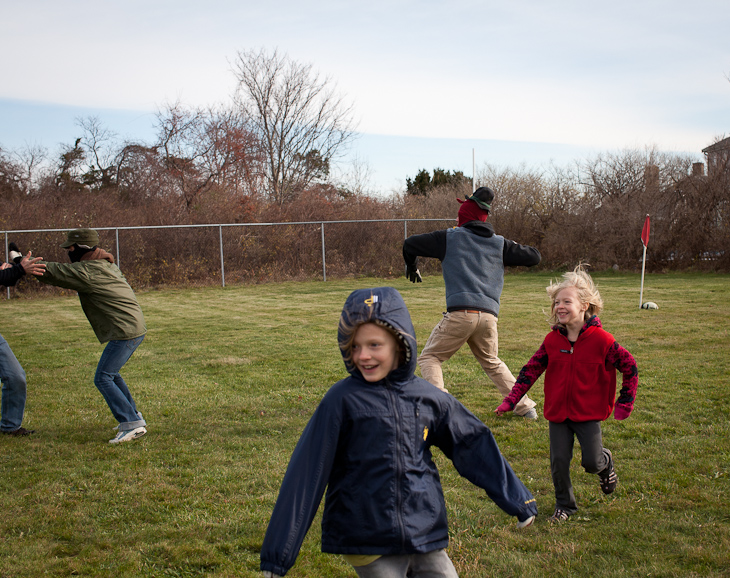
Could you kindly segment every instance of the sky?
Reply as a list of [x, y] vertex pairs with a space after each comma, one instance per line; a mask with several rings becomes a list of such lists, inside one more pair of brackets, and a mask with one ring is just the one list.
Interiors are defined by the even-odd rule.
[[76, 119], [94, 116], [123, 138], [152, 142], [154, 112], [173, 102], [197, 107], [229, 103], [236, 86], [232, 66], [239, 52], [247, 50], [277, 50], [325, 75], [352, 106], [359, 135], [341, 163], [366, 169], [373, 189], [397, 189], [421, 169], [461, 170], [471, 177], [473, 165], [534, 166], [569, 163], [604, 152], [649, 148], [702, 157], [702, 149], [730, 133], [730, 6], [728, 0], [615, 0], [611, 3], [570, 0], [419, 0], [372, 0], [362, 3], [327, 0], [209, 0], [205, 2], [182, 0], [0, 0], [0, 145], [5, 151], [40, 145], [54, 153], [80, 136]]

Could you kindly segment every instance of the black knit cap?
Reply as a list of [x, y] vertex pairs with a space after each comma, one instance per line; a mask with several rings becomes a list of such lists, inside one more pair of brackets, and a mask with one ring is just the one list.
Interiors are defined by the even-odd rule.
[[471, 200], [475, 202], [478, 206], [487, 211], [491, 211], [491, 205], [493, 201], [495, 194], [491, 188], [487, 187], [480, 187], [470, 196], [466, 196], [466, 200]]

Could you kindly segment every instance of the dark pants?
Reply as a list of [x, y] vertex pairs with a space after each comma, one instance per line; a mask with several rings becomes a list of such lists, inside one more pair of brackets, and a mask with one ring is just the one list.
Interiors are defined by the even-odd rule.
[[549, 427], [551, 471], [555, 490], [556, 506], [570, 514], [576, 513], [578, 507], [575, 498], [570, 477], [570, 466], [573, 455], [574, 439], [576, 436], [581, 447], [582, 457], [581, 464], [587, 473], [596, 474], [605, 470], [609, 463], [609, 457], [602, 444], [602, 435], [599, 421], [576, 422], [567, 420], [561, 423], [550, 422]]

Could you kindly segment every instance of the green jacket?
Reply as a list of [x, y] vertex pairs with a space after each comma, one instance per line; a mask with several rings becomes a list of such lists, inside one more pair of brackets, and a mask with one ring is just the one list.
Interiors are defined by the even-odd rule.
[[43, 283], [77, 291], [82, 308], [98, 339], [102, 343], [112, 340], [129, 340], [145, 334], [146, 330], [143, 314], [132, 289], [117, 266], [105, 259], [96, 259], [72, 263], [47, 262], [44, 275], [36, 278]]

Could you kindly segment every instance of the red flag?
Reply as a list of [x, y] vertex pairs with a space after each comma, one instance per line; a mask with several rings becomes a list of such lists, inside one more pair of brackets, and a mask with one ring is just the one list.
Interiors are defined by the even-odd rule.
[[647, 215], [643, 227], [641, 235], [641, 239], [644, 246], [647, 248], [650, 234], [650, 217], [651, 216]]

